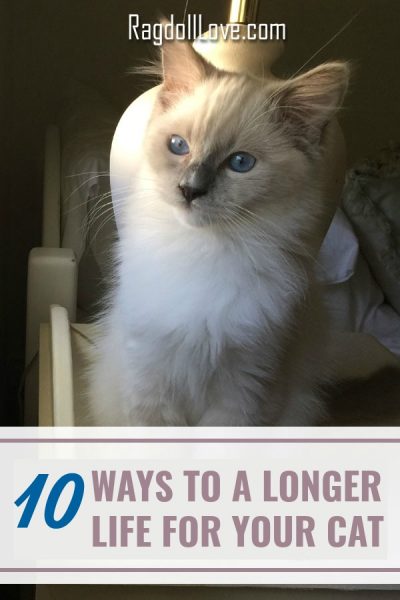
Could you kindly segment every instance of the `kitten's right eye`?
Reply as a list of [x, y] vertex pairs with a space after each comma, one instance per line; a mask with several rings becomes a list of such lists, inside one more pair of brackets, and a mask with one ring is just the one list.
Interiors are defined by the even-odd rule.
[[256, 162], [255, 157], [250, 154], [246, 152], [238, 152], [231, 155], [228, 159], [228, 165], [230, 169], [236, 172], [243, 173], [250, 171], [254, 166]]
[[180, 136], [174, 133], [170, 138], [168, 143], [168, 147], [171, 152], [178, 155], [184, 155], [189, 153], [189, 146], [185, 139]]

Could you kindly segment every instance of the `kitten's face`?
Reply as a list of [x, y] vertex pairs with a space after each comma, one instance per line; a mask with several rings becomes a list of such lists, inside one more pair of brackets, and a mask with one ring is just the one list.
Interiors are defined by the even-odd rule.
[[280, 210], [282, 199], [286, 200], [305, 187], [312, 171], [312, 162], [319, 154], [323, 128], [333, 115], [344, 92], [347, 76], [347, 68], [339, 63], [324, 67], [313, 77], [308, 74], [288, 84], [267, 83], [245, 75], [230, 74], [218, 71], [205, 62], [186, 44], [175, 42], [167, 44], [168, 51], [164, 51], [164, 84], [160, 92], [159, 101], [149, 126], [145, 146], [146, 156], [160, 200], [168, 203], [180, 221], [192, 226], [216, 225], [227, 228], [262, 217]]

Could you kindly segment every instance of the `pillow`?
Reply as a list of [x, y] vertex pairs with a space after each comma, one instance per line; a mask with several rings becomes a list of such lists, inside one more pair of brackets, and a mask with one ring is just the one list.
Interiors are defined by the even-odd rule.
[[400, 315], [400, 146], [384, 150], [376, 161], [365, 161], [350, 171], [346, 179], [343, 196], [343, 207], [353, 226], [358, 237], [361, 250], [367, 260], [373, 274], [388, 301]]

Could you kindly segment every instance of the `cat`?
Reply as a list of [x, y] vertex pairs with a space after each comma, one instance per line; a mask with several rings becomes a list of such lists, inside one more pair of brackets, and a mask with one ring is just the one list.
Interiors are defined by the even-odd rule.
[[248, 74], [230, 73], [217, 69], [200, 56], [189, 43], [175, 40], [162, 45], [162, 84], [146, 131], [135, 194], [125, 195], [119, 241], [116, 250], [116, 281], [107, 307], [97, 322], [96, 347], [89, 372], [89, 420], [97, 425], [196, 426], [312, 425], [322, 416], [325, 407], [318, 390], [327, 376], [325, 350], [329, 334], [313, 273], [316, 251], [310, 242], [324, 208], [319, 179], [315, 174], [323, 156], [325, 130], [341, 105], [348, 85], [349, 65], [342, 61], [327, 63], [288, 80], [262, 80]]

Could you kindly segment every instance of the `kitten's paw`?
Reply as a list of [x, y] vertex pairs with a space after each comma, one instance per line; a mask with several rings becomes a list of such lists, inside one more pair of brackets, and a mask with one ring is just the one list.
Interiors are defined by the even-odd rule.
[[198, 426], [250, 426], [251, 424], [246, 416], [242, 413], [220, 407], [209, 407], [203, 415], [197, 425]]
[[276, 425], [281, 426], [296, 426], [301, 427], [310, 426], [314, 426], [322, 423], [327, 416], [326, 406], [322, 399], [313, 392], [302, 392], [293, 395]]
[[177, 426], [187, 426], [188, 424], [184, 416], [172, 411], [152, 410], [151, 411], [147, 408], [143, 409], [135, 407], [129, 411], [129, 426], [146, 427], [154, 427]]

